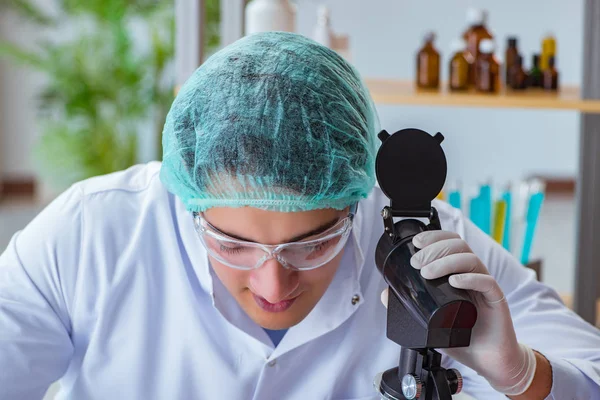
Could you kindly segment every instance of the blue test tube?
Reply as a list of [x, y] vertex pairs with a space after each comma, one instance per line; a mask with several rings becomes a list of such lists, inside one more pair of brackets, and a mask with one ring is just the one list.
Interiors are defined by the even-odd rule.
[[510, 251], [510, 240], [511, 218], [511, 211], [512, 195], [510, 191], [506, 191], [502, 196], [502, 200], [506, 201], [506, 211], [504, 229], [502, 242], [502, 246], [508, 251]]
[[536, 192], [530, 197], [528, 207], [526, 218], [526, 225], [521, 258], [521, 263], [524, 265], [528, 263], [530, 255], [534, 234], [544, 197], [544, 192]]

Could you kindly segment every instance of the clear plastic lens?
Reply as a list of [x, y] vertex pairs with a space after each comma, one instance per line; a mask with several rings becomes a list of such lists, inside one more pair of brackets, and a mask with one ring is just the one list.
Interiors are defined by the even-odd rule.
[[315, 239], [278, 245], [265, 245], [233, 239], [219, 232], [206, 221], [198, 215], [195, 217], [196, 227], [202, 242], [211, 256], [228, 266], [239, 269], [252, 269], [260, 267], [265, 261], [271, 258], [276, 258], [284, 267], [302, 270], [314, 269], [331, 261], [341, 250], [345, 244], [351, 230], [352, 220], [350, 216], [341, 220], [333, 227]]

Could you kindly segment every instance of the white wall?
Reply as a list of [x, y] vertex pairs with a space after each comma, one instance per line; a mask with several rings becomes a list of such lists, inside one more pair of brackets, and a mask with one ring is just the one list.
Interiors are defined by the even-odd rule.
[[[539, 48], [540, 39], [546, 31], [553, 30], [558, 40], [558, 61], [562, 83], [579, 84], [581, 79], [582, 21], [582, 1], [549, 0], [544, 2], [475, 0], [369, 0], [298, 0], [298, 31], [309, 36], [315, 21], [317, 4], [325, 3], [331, 7], [333, 27], [337, 32], [350, 34], [353, 62], [365, 77], [412, 79], [414, 71], [414, 55], [424, 32], [433, 29], [439, 34], [437, 43], [446, 64], [449, 43], [465, 29], [465, 14], [467, 7], [475, 5], [489, 10], [489, 24], [499, 41], [503, 53], [506, 35], [518, 34], [520, 48], [529, 64], [531, 53]], [[379, 108], [382, 127], [391, 130], [407, 127], [418, 127], [431, 131], [440, 131], [446, 135], [445, 147], [449, 160], [449, 180], [459, 179], [466, 183], [480, 181], [493, 176], [498, 183], [535, 173], [544, 173], [575, 176], [577, 167], [579, 115], [575, 112], [502, 110], [392, 106], [383, 106]], [[21, 176], [35, 173], [31, 150], [38, 135], [35, 119], [35, 94], [42, 80], [30, 71], [9, 65], [4, 60], [0, 65], [0, 171], [11, 176]], [[2, 38], [26, 43], [34, 39], [31, 30], [23, 26], [8, 14], [0, 15], [0, 34]], [[444, 79], [447, 72], [444, 66], [442, 73]]]
[[[352, 60], [363, 76], [369, 78], [414, 79], [415, 54], [422, 41], [423, 32], [434, 30], [437, 34], [437, 46], [443, 57], [442, 79], [446, 79], [449, 43], [466, 29], [466, 9], [472, 5], [489, 10], [489, 26], [496, 37], [499, 48], [498, 55], [503, 56], [507, 35], [519, 36], [519, 48], [529, 66], [533, 51], [539, 52], [541, 39], [547, 31], [553, 31], [557, 38], [558, 55], [557, 61], [561, 76], [561, 83], [578, 86], [581, 81], [582, 21], [582, 1], [550, 0], [546, 1], [440, 0], [370, 0], [298, 0], [298, 31], [309, 36], [314, 26], [317, 4], [327, 4], [331, 10], [332, 25], [335, 31], [351, 35]], [[475, 183], [493, 177], [496, 184], [537, 173], [576, 176], [579, 127], [579, 113], [564, 111], [536, 111], [397, 106], [379, 106], [382, 127], [391, 131], [406, 127], [417, 127], [433, 132], [441, 131], [447, 137], [444, 145], [449, 161], [448, 179]]]
[[[466, 29], [466, 9], [472, 5], [489, 10], [489, 25], [497, 40], [499, 57], [503, 55], [508, 35], [517, 35], [526, 66], [530, 65], [532, 52], [539, 52], [541, 39], [547, 31], [553, 31], [557, 39], [557, 61], [562, 84], [579, 85], [582, 79], [583, 2], [558, 0], [537, 1], [449, 0], [298, 0], [298, 31], [310, 36], [314, 25], [318, 3], [330, 6], [333, 30], [350, 35], [352, 60], [364, 77], [413, 80], [414, 76], [415, 52], [421, 46], [423, 32], [434, 30], [437, 34], [437, 46], [443, 56], [442, 79], [446, 80], [449, 44]], [[507, 181], [538, 174], [576, 177], [578, 165], [579, 113], [566, 111], [555, 111], [403, 106], [378, 106], [382, 127], [390, 131], [408, 127], [417, 127], [433, 133], [440, 131], [447, 137], [443, 144], [448, 160], [448, 182], [459, 180], [468, 187], [493, 178], [492, 183], [502, 185]], [[532, 258], [543, 258], [543, 280], [562, 293], [571, 293], [573, 289], [575, 228], [573, 203], [569, 198], [558, 201], [547, 201], [543, 209], [537, 236], [532, 251]]]

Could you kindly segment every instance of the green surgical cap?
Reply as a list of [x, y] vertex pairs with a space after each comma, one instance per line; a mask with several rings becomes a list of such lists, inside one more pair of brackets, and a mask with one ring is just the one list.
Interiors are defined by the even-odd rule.
[[268, 32], [248, 36], [226, 47], [209, 58], [183, 85], [167, 117], [163, 133], [163, 161], [159, 177], [167, 189], [180, 198], [189, 211], [202, 211], [214, 207], [237, 207], [248, 206], [275, 211], [290, 212], [329, 208], [342, 209], [368, 196], [375, 182], [374, 166], [378, 123], [372, 100], [357, 71], [337, 53], [301, 35], [281, 32]]

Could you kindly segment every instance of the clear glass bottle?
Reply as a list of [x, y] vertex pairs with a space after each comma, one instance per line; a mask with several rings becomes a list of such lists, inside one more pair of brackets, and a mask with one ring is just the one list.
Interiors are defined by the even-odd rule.
[[248, 35], [259, 32], [274, 31], [280, 31], [295, 32], [296, 28], [295, 24], [296, 6], [289, 0], [253, 0], [247, 4], [245, 11], [245, 34]]
[[329, 48], [333, 48], [335, 36], [331, 28], [330, 17], [330, 13], [328, 8], [324, 5], [319, 5], [317, 13], [317, 23], [314, 28], [312, 38], [318, 43]]

